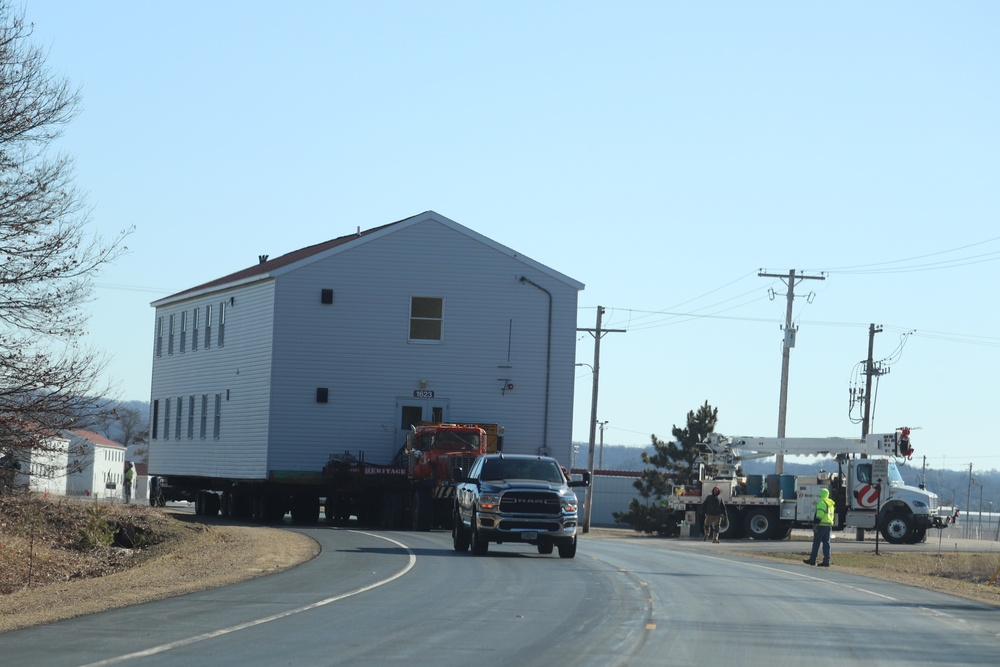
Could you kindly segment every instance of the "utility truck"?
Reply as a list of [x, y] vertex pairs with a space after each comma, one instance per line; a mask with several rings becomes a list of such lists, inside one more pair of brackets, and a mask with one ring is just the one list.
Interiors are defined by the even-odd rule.
[[[871, 434], [863, 438], [789, 438], [710, 435], [702, 444], [705, 450], [699, 469], [699, 484], [690, 488], [678, 487], [663, 502], [669, 513], [668, 533], [678, 534], [682, 525], [701, 527], [700, 505], [703, 500], [717, 486], [728, 508], [721, 530], [721, 538], [784, 539], [794, 527], [811, 527], [820, 489], [827, 488], [836, 504], [835, 530], [851, 528], [866, 531], [879, 531], [886, 541], [895, 544], [913, 544], [923, 541], [929, 528], [942, 529], [951, 519], [941, 513], [938, 496], [924, 489], [906, 486], [896, 465], [912, 457], [909, 428], [901, 428], [892, 433]], [[833, 456], [839, 470], [806, 476], [782, 475], [742, 475], [740, 464], [744, 461], [778, 455]]]
[[503, 428], [495, 424], [451, 423], [420, 423], [412, 426], [405, 443], [388, 463], [368, 463], [364, 451], [335, 453], [321, 470], [303, 471], [273, 470], [262, 480], [236, 480], [221, 476], [159, 475], [151, 480], [150, 504], [156, 506], [172, 500], [192, 500], [197, 514], [245, 518], [262, 522], [278, 522], [289, 512], [296, 523], [316, 523], [322, 506], [328, 522], [344, 524], [353, 516], [362, 524], [397, 529], [428, 530], [433, 527], [451, 528], [455, 470], [468, 470], [477, 456], [502, 449]]

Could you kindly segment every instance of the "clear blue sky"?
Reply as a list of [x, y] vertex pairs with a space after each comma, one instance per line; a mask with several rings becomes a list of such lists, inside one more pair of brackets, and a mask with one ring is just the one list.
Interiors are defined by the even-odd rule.
[[[27, 0], [26, 11], [53, 70], [82, 86], [84, 108], [57, 146], [75, 158], [78, 186], [89, 193], [94, 231], [106, 237], [134, 224], [129, 253], [98, 277], [89, 341], [113, 355], [109, 369], [125, 398], [148, 400], [153, 326], [150, 301], [284, 252], [432, 209], [586, 284], [580, 298], [579, 327], [594, 327], [598, 304], [607, 308], [603, 326], [628, 330], [603, 338], [599, 419], [607, 421], [606, 444], [646, 445], [652, 432], [663, 438], [704, 400], [720, 409], [719, 433], [776, 435], [786, 286], [757, 272], [828, 274], [799, 284], [793, 312], [799, 335], [791, 355], [787, 436], [858, 436], [847, 408], [872, 322], [885, 328], [875, 339], [875, 358], [891, 360], [878, 386], [873, 432], [914, 426], [915, 463], [940, 468], [996, 469], [1000, 462], [994, 419], [1000, 366], [1000, 319], [998, 315], [1000, 108], [998, 79], [1000, 6], [995, 3], [592, 2], [70, 2]], [[576, 389], [574, 440], [589, 438], [591, 369], [581, 366]], [[593, 363], [593, 337], [580, 334], [577, 361]]]

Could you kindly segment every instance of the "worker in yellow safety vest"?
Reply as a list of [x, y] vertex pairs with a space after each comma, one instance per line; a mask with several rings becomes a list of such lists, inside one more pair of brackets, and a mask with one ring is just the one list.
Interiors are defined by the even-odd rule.
[[816, 504], [813, 526], [813, 542], [810, 557], [802, 561], [809, 565], [817, 565], [816, 560], [821, 545], [823, 550], [823, 561], [817, 564], [822, 567], [830, 567], [830, 542], [831, 532], [835, 519], [835, 503], [830, 497], [829, 490], [825, 488], [820, 491], [820, 497]]

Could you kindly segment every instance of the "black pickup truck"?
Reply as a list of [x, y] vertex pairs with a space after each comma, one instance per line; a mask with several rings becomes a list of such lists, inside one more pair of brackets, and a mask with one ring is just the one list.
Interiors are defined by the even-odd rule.
[[473, 554], [486, 555], [490, 543], [518, 542], [536, 545], [539, 554], [551, 554], [555, 546], [561, 558], [572, 558], [576, 555], [579, 501], [570, 487], [587, 487], [590, 482], [589, 473], [584, 473], [581, 481], [570, 481], [555, 458], [526, 455], [508, 455], [499, 453], [479, 456], [467, 474], [461, 473], [456, 481], [453, 532], [454, 549], [462, 553], [471, 547]]

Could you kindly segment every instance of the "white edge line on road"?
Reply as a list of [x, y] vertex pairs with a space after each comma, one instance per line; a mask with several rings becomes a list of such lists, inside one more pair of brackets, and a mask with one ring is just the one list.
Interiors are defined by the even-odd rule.
[[294, 609], [229, 627], [220, 629], [135, 652], [86, 664], [81, 667], [97, 667], [119, 663], [131, 659], [145, 657], [165, 652], [177, 648], [240, 631], [321, 607], [371, 590], [389, 583], [405, 575], [416, 564], [416, 556], [410, 548], [398, 541], [381, 535], [351, 530], [355, 532], [388, 541], [404, 549], [408, 554], [408, 563], [403, 569], [391, 576], [355, 590], [325, 599]]

